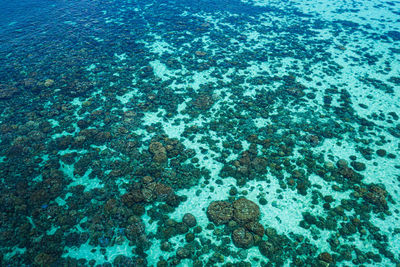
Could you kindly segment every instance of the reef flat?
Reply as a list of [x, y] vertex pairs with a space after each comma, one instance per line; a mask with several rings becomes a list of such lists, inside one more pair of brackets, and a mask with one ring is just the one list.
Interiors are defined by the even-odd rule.
[[183, 1], [88, 0], [56, 1], [34, 0], [2, 3], [3, 10], [0, 19], [0, 266], [239, 266], [400, 266], [400, 1], [343, 1], [207, 0]]

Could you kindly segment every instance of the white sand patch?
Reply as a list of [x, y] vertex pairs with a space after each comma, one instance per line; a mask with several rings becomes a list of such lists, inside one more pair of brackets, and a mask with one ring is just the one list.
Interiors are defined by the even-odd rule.
[[63, 206], [67, 204], [66, 201], [67, 198], [68, 200], [68, 197], [72, 196], [72, 193], [67, 193], [65, 197], [64, 198], [58, 197], [55, 199], [55, 201], [59, 206]]
[[59, 121], [52, 119], [48, 119], [50, 120], [46, 120], [51, 124], [51, 127], [56, 127], [60, 126], [60, 125]]
[[138, 90], [137, 88], [130, 88], [128, 92], [121, 96], [116, 96], [116, 100], [117, 99], [124, 105], [128, 103], [132, 98], [140, 96], [141, 94]]
[[56, 231], [61, 227], [57, 226], [59, 227], [52, 226], [51, 229], [47, 230], [46, 233], [48, 235], [54, 235]]
[[131, 257], [135, 255], [133, 255], [132, 248], [129, 244], [129, 240], [125, 240], [121, 245], [116, 245], [106, 248], [106, 255], [108, 259], [106, 260], [103, 255], [100, 251], [100, 247], [91, 246], [88, 242], [80, 246], [79, 248], [73, 247], [65, 250], [62, 257], [69, 257], [79, 259], [83, 258], [89, 261], [93, 259], [96, 260], [96, 264], [101, 264], [107, 262], [112, 262], [119, 255], [123, 255], [127, 257]]
[[90, 65], [85, 69], [88, 71], [92, 71], [97, 67], [96, 64], [92, 64]]
[[[139, 41], [139, 43], [143, 43], [148, 50], [152, 53], [153, 53], [157, 54], [161, 56], [165, 53], [174, 53], [176, 48], [161, 38], [163, 37], [151, 32], [148, 35], [147, 39], [143, 41]], [[160, 27], [162, 26], [161, 24]]]
[[201, 85], [204, 84], [206, 84], [211, 82], [215, 82], [218, 80], [210, 75], [215, 69], [216, 68], [211, 68], [205, 71], [195, 72], [192, 77], [193, 81], [187, 85], [191, 86], [194, 90], [198, 91], [199, 90]]
[[81, 107], [83, 103], [84, 102], [80, 100], [79, 97], [75, 97], [71, 102], [71, 104], [77, 106], [77, 107]]
[[265, 127], [269, 125], [271, 125], [271, 121], [270, 119], [260, 118], [255, 118], [257, 119], [253, 119], [253, 121], [256, 127], [259, 128]]
[[118, 62], [123, 61], [127, 59], [127, 54], [125, 53], [120, 54], [114, 53], [114, 57], [118, 60], [115, 61]]
[[151, 43], [150, 47], [150, 51], [157, 54], [161, 55], [165, 53], [173, 53], [174, 51], [174, 47], [169, 44], [163, 40], [156, 40], [156, 41]]
[[172, 72], [168, 71], [168, 69], [166, 65], [158, 60], [154, 60], [149, 63], [152, 67], [155, 75], [163, 80], [167, 80], [172, 76], [173, 76]]
[[16, 246], [11, 249], [11, 252], [6, 252], [4, 255], [4, 259], [8, 261], [9, 260], [13, 257], [17, 255], [21, 255], [25, 254], [25, 253], [27, 249], [28, 248], [20, 248]]
[[97, 178], [92, 178], [94, 179], [89, 178], [89, 174], [90, 174], [92, 170], [90, 169], [81, 177], [76, 177], [73, 172], [74, 172], [74, 167], [75, 166], [62, 163], [60, 169], [68, 178], [72, 179], [73, 183], [72, 181], [68, 186], [69, 187], [67, 188], [75, 186], [80, 185], [86, 186], [84, 192], [89, 191], [95, 188], [102, 188], [103, 186], [102, 181]]

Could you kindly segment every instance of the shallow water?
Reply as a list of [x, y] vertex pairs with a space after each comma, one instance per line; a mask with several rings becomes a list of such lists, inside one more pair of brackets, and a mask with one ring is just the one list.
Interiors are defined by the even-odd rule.
[[400, 1], [245, 1], [202, 0], [192, 1], [0, 1], [2, 12], [0, 19], [0, 266], [371, 266], [400, 266], [399, 192], [400, 178]]

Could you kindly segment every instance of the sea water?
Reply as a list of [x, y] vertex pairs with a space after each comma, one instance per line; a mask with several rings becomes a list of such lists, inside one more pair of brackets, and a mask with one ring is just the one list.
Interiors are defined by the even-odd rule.
[[0, 266], [400, 266], [400, 162], [400, 2], [371, 0], [333, 1], [220, 0], [166, 1], [104, 0], [0, 1]]

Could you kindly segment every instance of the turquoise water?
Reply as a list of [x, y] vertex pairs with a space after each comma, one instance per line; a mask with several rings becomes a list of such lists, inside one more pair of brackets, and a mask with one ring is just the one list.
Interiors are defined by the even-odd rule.
[[400, 1], [275, 1], [271, 0], [241, 1], [206, 0], [188, 1], [44, 1], [0, 1], [2, 9], [0, 19], [0, 266], [400, 266], [400, 162]]

